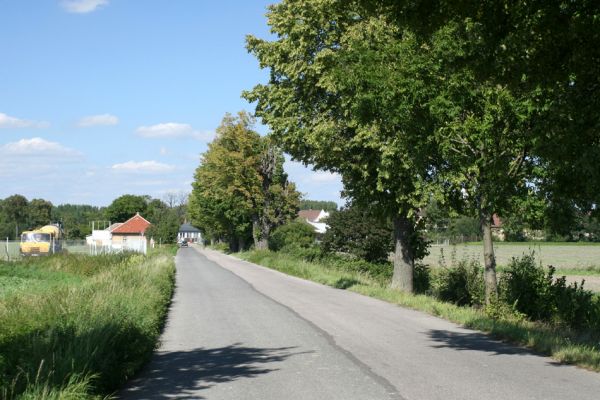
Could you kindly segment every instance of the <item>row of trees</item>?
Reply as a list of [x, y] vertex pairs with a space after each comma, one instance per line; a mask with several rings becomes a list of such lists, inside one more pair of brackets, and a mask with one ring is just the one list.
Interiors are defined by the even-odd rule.
[[194, 225], [201, 229], [206, 239], [227, 241], [232, 250], [244, 249], [252, 239], [257, 249], [267, 249], [270, 233], [274, 228], [287, 222], [297, 215], [300, 194], [289, 180], [283, 169], [284, 158], [282, 152], [274, 144], [269, 137], [262, 137], [252, 129], [254, 121], [252, 117], [243, 111], [236, 116], [227, 114], [218, 128], [216, 137], [202, 156], [200, 165], [196, 171], [189, 203], [189, 214]]
[[270, 80], [243, 94], [248, 100], [256, 103], [256, 114], [271, 128], [273, 139], [296, 159], [341, 174], [347, 197], [393, 220], [395, 256], [393, 286], [412, 292], [413, 267], [420, 250], [418, 213], [433, 197], [445, 208], [478, 218], [484, 241], [486, 300], [490, 301], [497, 293], [495, 262], [491, 232], [492, 214], [509, 215], [527, 208], [528, 198], [540, 199], [546, 212], [561, 216], [564, 210], [594, 210], [600, 191], [599, 145], [600, 63], [600, 11], [592, 1], [564, 2], [449, 1], [359, 0], [285, 0], [269, 8], [268, 23], [277, 38], [270, 41], [248, 36], [247, 47], [270, 72]]
[[32, 229], [51, 223], [61, 223], [67, 239], [83, 239], [92, 232], [92, 221], [105, 221], [105, 226], [110, 222], [123, 222], [130, 218], [138, 212], [153, 224], [146, 234], [164, 242], [172, 242], [176, 239], [180, 224], [185, 220], [187, 212], [187, 193], [168, 193], [163, 200], [154, 199], [149, 196], [123, 195], [116, 199], [107, 207], [99, 207], [88, 205], [82, 205], [64, 204], [56, 206], [44, 199], [35, 199], [29, 200], [21, 195], [15, 194], [0, 201], [0, 237], [18, 240], [20, 233], [25, 230]]

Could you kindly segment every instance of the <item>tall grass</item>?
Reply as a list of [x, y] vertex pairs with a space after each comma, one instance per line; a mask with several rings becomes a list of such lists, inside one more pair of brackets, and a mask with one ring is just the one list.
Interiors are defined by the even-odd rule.
[[[157, 252], [148, 257], [132, 254], [104, 256], [63, 255], [11, 264], [0, 264], [0, 278], [4, 278], [6, 288], [0, 296], [0, 397], [4, 399], [77, 399], [109, 394], [117, 388], [149, 358], [156, 344], [172, 292], [174, 273], [174, 260], [167, 252]], [[18, 284], [6, 284], [10, 277]]]
[[597, 332], [574, 331], [562, 326], [530, 321], [498, 304], [485, 308], [464, 307], [438, 300], [431, 296], [407, 294], [390, 288], [388, 283], [371, 277], [369, 275], [341, 269], [335, 265], [329, 265], [325, 262], [309, 262], [291, 254], [271, 252], [262, 250], [234, 254], [248, 261], [292, 275], [334, 287], [348, 290], [434, 315], [449, 320], [467, 327], [488, 333], [497, 338], [528, 347], [536, 351], [550, 356], [558, 361], [576, 365], [595, 371], [600, 372], [600, 344]]

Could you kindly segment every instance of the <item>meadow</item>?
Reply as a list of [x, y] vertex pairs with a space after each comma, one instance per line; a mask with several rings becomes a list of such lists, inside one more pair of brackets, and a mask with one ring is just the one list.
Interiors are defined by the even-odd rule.
[[0, 262], [0, 399], [74, 399], [105, 398], [113, 393], [149, 359], [156, 345], [172, 294], [174, 278], [173, 249], [164, 249], [147, 255], [127, 254], [92, 256], [77, 254], [65, 254], [48, 257], [28, 259], [16, 262]]
[[[544, 266], [551, 265], [560, 270], [592, 270], [597, 269], [600, 275], [600, 243], [564, 242], [559, 243], [547, 242], [494, 242], [494, 248], [498, 267], [507, 266], [512, 258], [534, 253], [537, 260]], [[459, 260], [476, 260], [482, 263], [483, 257], [483, 247], [481, 243], [473, 242], [464, 244], [448, 245], [432, 245], [429, 249], [430, 254], [424, 259], [425, 263], [433, 267], [439, 266], [445, 263], [450, 265], [452, 259]]]

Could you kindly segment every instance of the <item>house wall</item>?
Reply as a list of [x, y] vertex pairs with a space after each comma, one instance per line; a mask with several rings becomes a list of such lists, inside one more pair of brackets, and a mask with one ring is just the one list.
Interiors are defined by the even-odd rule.
[[179, 232], [178, 235], [178, 240], [187, 239], [193, 242], [197, 242], [201, 240], [201, 233], [199, 232]]

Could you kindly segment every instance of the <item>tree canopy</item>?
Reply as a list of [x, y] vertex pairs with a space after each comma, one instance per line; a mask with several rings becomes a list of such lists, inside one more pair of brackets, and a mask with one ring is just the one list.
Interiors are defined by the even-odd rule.
[[405, 290], [411, 290], [412, 263], [417, 253], [415, 244], [416, 214], [433, 197], [446, 207], [478, 217], [483, 235], [487, 301], [496, 293], [495, 261], [490, 232], [493, 213], [509, 215], [531, 195], [544, 199], [547, 205], [575, 202], [579, 208], [592, 209], [597, 202], [600, 170], [594, 161], [600, 153], [598, 104], [600, 96], [600, 10], [591, 1], [573, 2], [452, 1], [285, 0], [269, 8], [268, 22], [276, 38], [270, 41], [248, 36], [247, 47], [270, 72], [269, 83], [257, 85], [244, 96], [256, 104], [256, 114], [271, 127], [275, 140], [295, 158], [341, 174], [346, 194], [356, 202], [373, 206], [395, 220], [396, 253], [393, 283]]
[[266, 248], [269, 236], [272, 229], [287, 222], [296, 215], [299, 196], [294, 184], [288, 181], [287, 176], [283, 170], [283, 155], [271, 142], [269, 137], [262, 137], [252, 129], [253, 120], [246, 112], [241, 112], [236, 116], [226, 115], [217, 130], [217, 136], [208, 149], [201, 157], [201, 162], [196, 171], [189, 203], [189, 212], [193, 223], [201, 229], [207, 238], [228, 240], [232, 249], [244, 248], [252, 238], [257, 248]]

